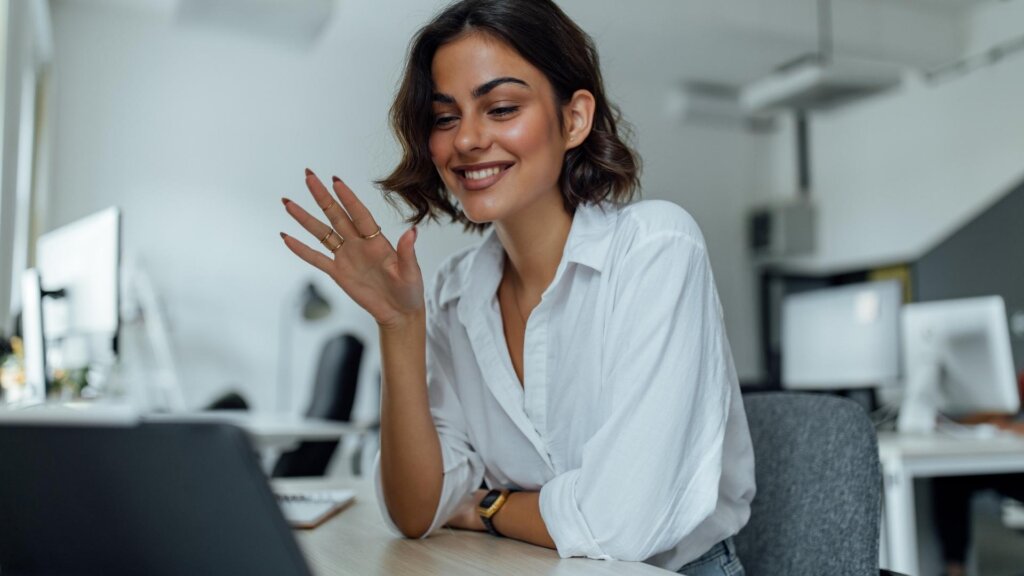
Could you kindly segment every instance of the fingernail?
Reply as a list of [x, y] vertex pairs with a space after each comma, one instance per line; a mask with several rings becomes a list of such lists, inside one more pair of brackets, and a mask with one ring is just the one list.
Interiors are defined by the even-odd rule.
[[284, 206], [287, 207], [291, 202], [289, 199], [282, 197], [281, 200]]
[[332, 176], [332, 178], [333, 182], [337, 183], [341, 182], [340, 178], [339, 178], [336, 176]]
[[312, 176], [314, 176], [314, 174], [309, 168], [305, 168], [305, 174], [307, 177]]
[[413, 241], [415, 242], [418, 236], [418, 227], [414, 226], [413, 229]]
[[284, 239], [288, 236], [285, 233], [281, 232], [279, 233], [282, 239]]

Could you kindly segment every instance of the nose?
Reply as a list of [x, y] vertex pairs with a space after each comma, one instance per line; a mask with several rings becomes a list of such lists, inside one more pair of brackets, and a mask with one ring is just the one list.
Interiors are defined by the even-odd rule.
[[484, 122], [467, 115], [460, 120], [455, 138], [455, 148], [461, 153], [466, 153], [478, 150], [486, 149], [490, 144], [490, 138]]

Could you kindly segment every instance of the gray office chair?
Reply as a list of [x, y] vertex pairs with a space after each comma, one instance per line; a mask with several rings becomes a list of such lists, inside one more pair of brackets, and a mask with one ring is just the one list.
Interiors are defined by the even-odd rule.
[[776, 392], [744, 394], [744, 401], [754, 449], [757, 490], [749, 522], [734, 540], [748, 576], [878, 575], [893, 573], [879, 570], [879, 546], [882, 479], [875, 431], [865, 410], [850, 400], [829, 395]]

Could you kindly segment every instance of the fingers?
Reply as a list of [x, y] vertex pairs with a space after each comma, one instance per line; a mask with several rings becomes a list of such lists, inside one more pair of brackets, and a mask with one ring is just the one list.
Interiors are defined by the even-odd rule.
[[302, 260], [326, 273], [330, 274], [331, 268], [333, 261], [329, 257], [318, 251], [311, 248], [300, 241], [284, 233], [280, 234], [287, 247]]
[[306, 230], [314, 237], [323, 244], [326, 249], [336, 252], [344, 241], [344, 236], [339, 237], [338, 233], [334, 232], [335, 229], [325, 224], [305, 211], [302, 207], [288, 199], [282, 197], [282, 202], [285, 206], [287, 212]]
[[[338, 203], [316, 175], [307, 168], [305, 180], [307, 186], [315, 201], [329, 221], [332, 227], [346, 239], [358, 237], [359, 233], [346, 212]], [[324, 236], [321, 234], [318, 238]]]
[[379, 226], [374, 219], [371, 213], [346, 184], [336, 176], [332, 177], [334, 192], [350, 218], [350, 220], [360, 237], [364, 237], [372, 235], [379, 231]]

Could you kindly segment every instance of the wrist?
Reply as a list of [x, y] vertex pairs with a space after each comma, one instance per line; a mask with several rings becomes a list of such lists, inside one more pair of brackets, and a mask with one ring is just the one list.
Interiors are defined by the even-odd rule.
[[481, 500], [477, 506], [476, 511], [485, 529], [494, 536], [502, 536], [495, 526], [494, 521], [496, 516], [508, 501], [511, 491], [506, 489], [495, 489], [489, 491]]
[[414, 311], [397, 315], [385, 321], [377, 321], [378, 329], [382, 335], [399, 334], [406, 332], [411, 328], [418, 328], [425, 325], [426, 317], [426, 312], [424, 307]]

